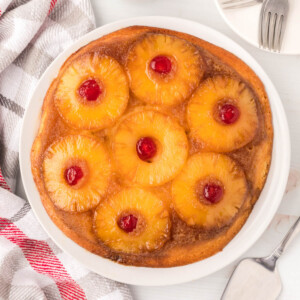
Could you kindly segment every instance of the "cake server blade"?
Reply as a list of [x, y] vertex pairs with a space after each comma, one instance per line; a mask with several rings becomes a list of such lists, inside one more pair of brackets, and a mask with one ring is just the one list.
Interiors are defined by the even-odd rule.
[[276, 263], [278, 259], [295, 238], [300, 231], [300, 216], [298, 218], [279, 245], [277, 246], [269, 256], [260, 258], [246, 258], [240, 262], [234, 271], [229, 281], [221, 298], [221, 300], [268, 300], [276, 300], [281, 291], [281, 282], [279, 274], [276, 267]]
[[281, 282], [280, 277], [276, 268], [273, 270], [269, 270], [266, 266], [262, 265], [254, 258], [248, 258], [241, 261], [235, 270], [231, 277], [230, 281], [229, 281], [221, 299], [222, 300], [237, 300], [235, 299], [244, 300], [263, 300], [270, 299], [275, 300], [279, 296], [281, 289]]

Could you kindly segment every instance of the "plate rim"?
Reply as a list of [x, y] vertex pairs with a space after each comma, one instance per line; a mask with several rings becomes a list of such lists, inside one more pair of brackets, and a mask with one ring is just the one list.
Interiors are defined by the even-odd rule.
[[[19, 152], [21, 176], [26, 195], [36, 217], [43, 228], [51, 238], [60, 248], [82, 264], [88, 269], [110, 279], [129, 284], [148, 286], [162, 286], [182, 283], [198, 279], [209, 275], [225, 267], [236, 260], [255, 243], [265, 230], [273, 218], [278, 208], [285, 190], [290, 164], [290, 139], [287, 121], [281, 101], [276, 89], [263, 69], [249, 53], [239, 45], [225, 35], [205, 25], [185, 19], [161, 16], [146, 16], [142, 17], [124, 19], [101, 26], [83, 36], [63, 51], [49, 66], [43, 74], [37, 84], [25, 111], [21, 129]], [[202, 34], [200, 38], [206, 39], [202, 35], [212, 36], [219, 42], [213, 41], [213, 44], [229, 43], [234, 50], [228, 50], [238, 57], [242, 56], [247, 58], [247, 63], [256, 73], [260, 73], [260, 78], [273, 97], [270, 101], [273, 119], [280, 122], [273, 123], [274, 133], [273, 153], [271, 167], [275, 165], [273, 160], [279, 149], [281, 161], [285, 161], [285, 165], [281, 162], [280, 172], [275, 176], [276, 182], [270, 182], [270, 173], [268, 177], [267, 182], [262, 192], [265, 197], [269, 196], [266, 191], [267, 184], [272, 186], [276, 196], [272, 197], [272, 206], [265, 212], [258, 211], [257, 215], [253, 217], [253, 212], [258, 205], [256, 204], [247, 221], [241, 230], [222, 251], [204, 260], [183, 266], [166, 268], [154, 268], [127, 266], [116, 263], [91, 253], [78, 245], [66, 236], [51, 220], [42, 204], [31, 174], [30, 150], [33, 144], [27, 141], [26, 131], [32, 134], [33, 122], [39, 122], [42, 103], [33, 103], [41, 98], [39, 88], [47, 90], [51, 82], [57, 74], [52, 70], [61, 68], [57, 64], [72, 53], [89, 42], [116, 30], [133, 25], [142, 25], [167, 28], [195, 35], [192, 31], [199, 30]], [[233, 256], [227, 249], [232, 247], [245, 231], [254, 232], [252, 237], [240, 245]], [[29, 115], [34, 111], [39, 111], [38, 119], [32, 120]], [[253, 219], [257, 221], [260, 215], [260, 224], [248, 223]], [[282, 132], [280, 143], [274, 138]], [[226, 44], [220, 46], [225, 49], [230, 47]], [[261, 195], [256, 203], [260, 203]], [[259, 206], [266, 206], [265, 202]], [[226, 261], [222, 261], [224, 255]]]

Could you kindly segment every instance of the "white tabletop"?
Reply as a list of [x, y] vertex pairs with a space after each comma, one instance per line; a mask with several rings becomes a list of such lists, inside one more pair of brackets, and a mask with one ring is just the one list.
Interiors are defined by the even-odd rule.
[[[300, 202], [300, 136], [298, 132], [300, 128], [300, 110], [299, 106], [300, 100], [300, 56], [283, 56], [264, 52], [248, 44], [241, 39], [228, 27], [219, 14], [213, 0], [91, 0], [96, 17], [97, 27], [121, 19], [146, 15], [161, 15], [185, 18], [207, 25], [225, 34], [237, 42], [256, 58], [276, 86], [281, 97], [288, 117], [292, 143], [292, 168], [288, 188], [288, 192], [278, 213], [267, 231], [257, 243], [244, 256], [263, 256], [268, 254], [284, 235], [289, 227], [300, 213], [300, 205], [297, 205], [297, 197]], [[191, 300], [195, 299], [210, 300], [219, 299], [235, 264], [234, 264], [208, 277], [184, 284], [165, 287], [144, 287], [130, 286], [135, 300]], [[284, 254], [278, 265], [283, 284], [283, 291], [279, 299], [287, 300], [300, 299], [300, 288], [299, 284], [300, 272], [300, 260], [296, 252], [300, 253], [300, 238], [298, 238]], [[23, 195], [20, 187], [19, 192]]]

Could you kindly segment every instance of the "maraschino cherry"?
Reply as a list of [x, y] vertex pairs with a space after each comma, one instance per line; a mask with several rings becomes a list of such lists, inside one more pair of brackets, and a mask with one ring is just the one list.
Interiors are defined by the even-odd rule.
[[124, 231], [128, 233], [133, 231], [136, 227], [137, 226], [138, 218], [131, 214], [124, 216], [118, 220], [118, 226]]
[[212, 204], [218, 203], [222, 198], [223, 194], [223, 187], [217, 184], [211, 183], [209, 183], [204, 186], [203, 193], [204, 198]]
[[65, 179], [70, 186], [76, 185], [77, 183], [83, 176], [84, 175], [82, 169], [78, 166], [72, 166], [65, 170], [64, 175]]
[[162, 74], [166, 74], [170, 73], [171, 69], [172, 69], [172, 65], [171, 61], [168, 57], [164, 56], [156, 56], [151, 60], [150, 65], [151, 69], [156, 72]]
[[238, 120], [240, 116], [240, 113], [239, 108], [231, 104], [225, 104], [219, 107], [219, 116], [222, 122], [229, 125], [234, 123]]
[[155, 156], [157, 152], [157, 147], [154, 141], [151, 137], [145, 137], [141, 138], [137, 141], [136, 148], [137, 153], [140, 159], [144, 161], [148, 161], [149, 160]]
[[97, 82], [93, 79], [89, 79], [89, 80], [84, 81], [80, 86], [78, 90], [79, 95], [83, 98], [89, 101], [93, 101], [97, 100], [97, 99], [102, 92]]

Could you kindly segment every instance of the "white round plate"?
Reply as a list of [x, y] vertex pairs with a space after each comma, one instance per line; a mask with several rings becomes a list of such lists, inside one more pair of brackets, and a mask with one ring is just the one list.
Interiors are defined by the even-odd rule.
[[[275, 88], [268, 77], [258, 63], [243, 49], [237, 44], [219, 32], [195, 22], [182, 19], [166, 17], [141, 17], [115, 22], [98, 28], [81, 38], [55, 59], [42, 76], [37, 86], [25, 113], [20, 142], [20, 163], [22, 179], [28, 199], [37, 218], [45, 230], [57, 245], [89, 269], [105, 277], [121, 282], [138, 285], [166, 285], [182, 283], [206, 276], [226, 266], [241, 256], [248, 248], [252, 246], [265, 230], [272, 219], [281, 201], [285, 188], [288, 175], [290, 160], [290, 143], [288, 127], [281, 101]], [[30, 152], [39, 124], [43, 99], [50, 84], [57, 75], [60, 68], [66, 59], [74, 52], [84, 45], [106, 34], [131, 25], [142, 25], [166, 28], [187, 33], [208, 41], [222, 47], [235, 54], [248, 64], [262, 80], [269, 96], [273, 115], [274, 133], [274, 146], [271, 166], [267, 181], [262, 193], [249, 218], [243, 228], [223, 250], [210, 258], [188, 265], [170, 268], [153, 268], [137, 267], [121, 265], [93, 254], [84, 249], [65, 236], [50, 219], [43, 206], [31, 173]]]
[[[226, 0], [214, 0], [221, 14], [225, 21], [233, 31], [246, 41], [254, 46], [259, 48], [258, 38], [259, 26], [259, 20], [260, 12], [262, 4], [260, 3], [255, 5], [247, 7], [235, 9], [223, 9], [221, 3]], [[300, 28], [300, 0], [289, 0], [289, 5], [290, 5], [286, 28], [284, 36], [282, 43], [282, 47], [280, 53], [276, 52], [271, 53], [293, 55], [300, 55], [300, 40], [299, 36]], [[269, 52], [271, 51], [264, 49], [262, 49]]]

